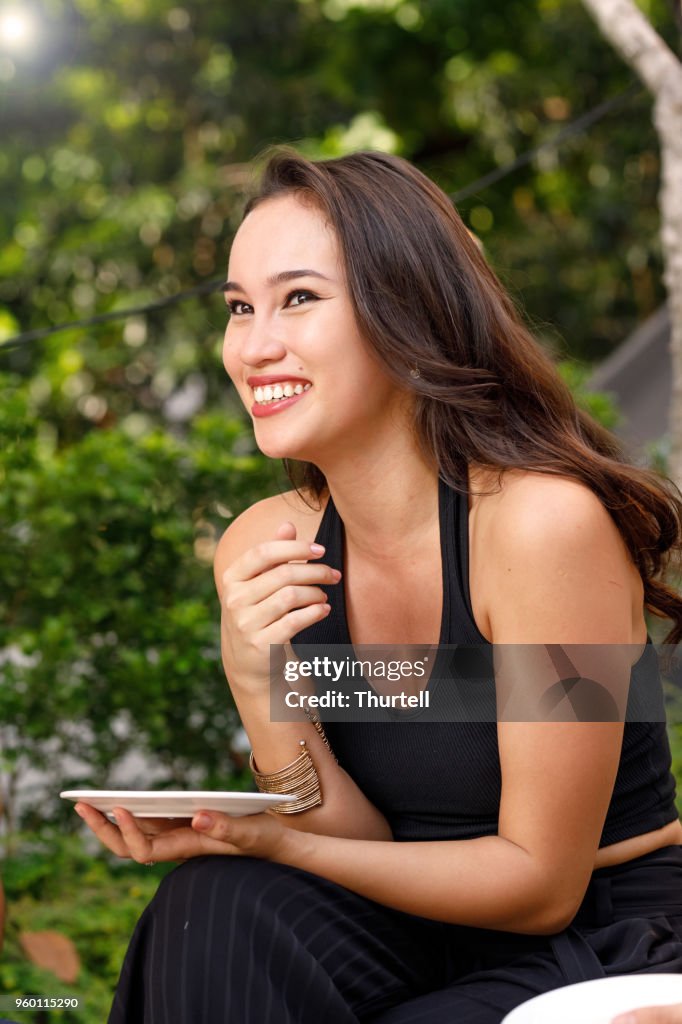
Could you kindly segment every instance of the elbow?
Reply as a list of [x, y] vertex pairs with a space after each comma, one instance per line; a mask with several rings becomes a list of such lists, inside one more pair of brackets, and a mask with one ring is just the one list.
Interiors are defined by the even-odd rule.
[[575, 916], [576, 910], [574, 907], [568, 913], [561, 907], [548, 908], [544, 914], [538, 915], [531, 933], [536, 935], [549, 936], [554, 935], [569, 927]]
[[536, 875], [531, 884], [523, 892], [520, 886], [515, 904], [514, 921], [509, 923], [509, 930], [528, 935], [550, 936], [558, 933], [569, 927], [576, 915], [584, 896], [584, 890], [575, 884], [569, 884], [567, 879], [558, 880], [545, 875], [541, 878]]
[[549, 936], [562, 932], [571, 925], [583, 901], [589, 880], [591, 874], [581, 877], [565, 870], [549, 869], [545, 866], [538, 868], [537, 861], [524, 898], [520, 891], [517, 903], [517, 927], [511, 929], [523, 934]]
[[580, 905], [580, 899], [563, 900], [557, 899], [555, 894], [547, 897], [532, 910], [527, 909], [523, 917], [518, 923], [519, 927], [513, 929], [522, 934], [549, 936], [554, 935], [569, 927], [574, 919]]

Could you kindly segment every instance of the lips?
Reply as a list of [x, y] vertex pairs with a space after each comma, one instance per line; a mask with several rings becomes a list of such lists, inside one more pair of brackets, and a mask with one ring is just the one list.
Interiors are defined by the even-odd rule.
[[[294, 390], [290, 378], [285, 385], [278, 384], [255, 388], [254, 392], [255, 400], [251, 408], [252, 415], [256, 418], [266, 417], [284, 411], [297, 402], [303, 399], [312, 387], [310, 383], [303, 384], [298, 382]], [[275, 389], [282, 392], [282, 397], [273, 397]], [[291, 394], [284, 394], [284, 388], [288, 385], [287, 391], [291, 391]]]
[[251, 410], [252, 415], [257, 418], [271, 415], [276, 412], [283, 411], [298, 400], [312, 388], [312, 384], [308, 379], [295, 375], [279, 374], [250, 375], [246, 380], [252, 390], [254, 400]]
[[253, 389], [255, 401], [259, 404], [268, 404], [271, 402], [278, 402], [302, 393], [312, 388], [310, 383], [303, 384], [300, 381], [296, 382], [288, 380], [286, 382], [262, 386], [258, 386]]
[[246, 378], [246, 382], [253, 388], [260, 386], [273, 385], [280, 383], [290, 382], [306, 384], [310, 383], [309, 379], [294, 375], [289, 375], [280, 374], [276, 375], [252, 375]]

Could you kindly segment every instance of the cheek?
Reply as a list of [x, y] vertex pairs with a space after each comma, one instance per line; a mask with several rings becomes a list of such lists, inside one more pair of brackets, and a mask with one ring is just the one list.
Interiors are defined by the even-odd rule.
[[237, 368], [238, 360], [232, 344], [231, 346], [228, 330], [226, 328], [222, 349], [222, 360], [224, 368], [229, 376], [234, 380], [234, 374]]

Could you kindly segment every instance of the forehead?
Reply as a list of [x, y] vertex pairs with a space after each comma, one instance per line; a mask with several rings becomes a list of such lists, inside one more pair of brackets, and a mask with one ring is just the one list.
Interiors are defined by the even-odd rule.
[[321, 212], [312, 204], [304, 202], [292, 195], [265, 200], [249, 213], [236, 233], [230, 254], [228, 276], [240, 278], [254, 272], [260, 278], [296, 267], [310, 267], [324, 273], [333, 273], [339, 269], [339, 249], [335, 233]]

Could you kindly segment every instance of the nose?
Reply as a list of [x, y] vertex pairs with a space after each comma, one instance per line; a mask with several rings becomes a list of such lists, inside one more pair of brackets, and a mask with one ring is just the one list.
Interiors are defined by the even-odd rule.
[[256, 367], [266, 363], [281, 360], [286, 353], [286, 347], [282, 338], [277, 336], [272, 324], [264, 320], [259, 320], [255, 315], [249, 324], [239, 328], [239, 356], [244, 365], [250, 367]]

